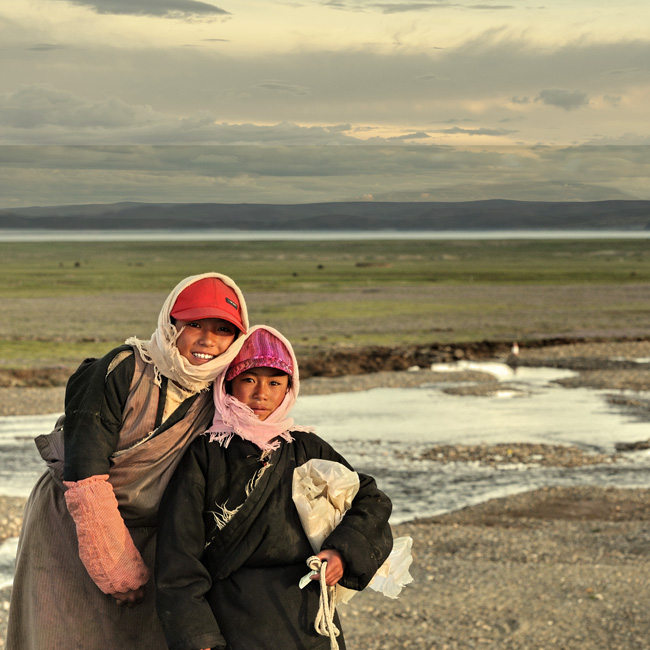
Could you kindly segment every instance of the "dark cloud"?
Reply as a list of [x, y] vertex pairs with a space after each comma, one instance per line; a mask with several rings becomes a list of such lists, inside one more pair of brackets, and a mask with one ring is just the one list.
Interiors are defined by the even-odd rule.
[[487, 4], [482, 5], [476, 4], [478, 5], [468, 5], [468, 8], [485, 11], [497, 11], [514, 9], [515, 7], [512, 5], [485, 5]]
[[45, 127], [55, 127], [72, 131], [76, 129], [99, 128], [105, 129], [128, 128], [151, 121], [154, 112], [147, 106], [132, 106], [115, 97], [111, 97], [98, 101], [80, 98], [69, 92], [60, 90], [49, 84], [19, 87], [15, 92], [0, 95], [0, 126], [18, 129], [39, 129]]
[[454, 135], [456, 134], [460, 134], [472, 136], [480, 136], [484, 135], [493, 136], [502, 136], [515, 133], [518, 131], [503, 129], [480, 128], [474, 129], [467, 129], [459, 127], [453, 127], [439, 132], [441, 133]]
[[341, 10], [354, 11], [362, 11], [367, 10], [376, 11], [385, 14], [393, 14], [415, 12], [425, 12], [442, 9], [453, 8], [466, 9], [482, 11], [496, 11], [513, 9], [512, 5], [469, 4], [465, 3], [443, 1], [437, 2], [376, 2], [372, 1], [366, 2], [346, 2], [343, 0], [331, 0], [320, 4]]
[[253, 86], [252, 89], [260, 89], [266, 91], [283, 94], [299, 96], [307, 96], [311, 94], [306, 87], [282, 82], [272, 81], [265, 81]]
[[314, 126], [304, 126], [286, 121], [268, 125], [249, 123], [229, 123], [220, 121], [215, 113], [203, 110], [183, 117], [160, 112], [147, 105], [130, 105], [115, 96], [96, 100], [78, 96], [48, 84], [21, 87], [14, 92], [0, 95], [0, 127], [4, 143], [15, 143], [106, 144], [120, 142], [126, 144], [184, 144], [201, 143], [215, 145], [332, 145], [368, 143], [374, 145], [395, 144], [430, 139], [430, 135], [422, 130], [391, 137], [376, 136], [360, 140], [369, 130], [346, 123]]
[[21, 86], [17, 91], [0, 95], [0, 131], [3, 135], [2, 142], [30, 142], [80, 144], [96, 143], [179, 144], [203, 143], [210, 144], [346, 144], [360, 141], [347, 134], [352, 127], [348, 124], [305, 127], [289, 122], [282, 122], [271, 125], [219, 123], [216, 115], [208, 111], [198, 111], [182, 118], [156, 111], [147, 105], [130, 105], [115, 96], [94, 101], [59, 89], [50, 84]]
[[441, 121], [441, 123], [446, 124], [470, 123], [475, 123], [477, 120], [473, 118], [451, 118], [453, 119], [449, 119]]
[[230, 13], [214, 5], [196, 0], [68, 0], [74, 4], [90, 7], [99, 14], [119, 14], [179, 18], [197, 16], [226, 16]]
[[388, 137], [390, 138], [385, 139], [390, 142], [405, 141], [419, 140], [423, 139], [427, 139], [431, 137], [427, 132], [419, 131], [415, 132], [398, 136]]
[[640, 77], [647, 77], [650, 73], [650, 67], [630, 67], [626, 69], [607, 70], [601, 74], [605, 77], [608, 76]]
[[362, 5], [349, 3], [342, 0], [328, 0], [320, 3], [321, 5], [332, 8], [342, 10], [359, 12], [364, 10]]
[[[0, 146], [0, 208], [22, 205], [46, 205], [133, 200], [162, 202], [213, 201], [217, 195], [222, 202], [312, 202], [350, 200], [372, 193], [376, 200], [474, 200], [490, 198], [521, 200], [601, 200], [619, 198], [649, 198], [637, 181], [650, 175], [650, 146], [519, 147], [465, 147], [461, 149], [431, 145], [401, 143], [392, 145], [308, 146], [294, 145], [222, 146]], [[630, 194], [630, 187], [638, 188], [636, 194]]]
[[67, 48], [67, 46], [60, 44], [43, 43], [39, 43], [28, 47], [27, 49], [31, 51], [49, 51], [65, 49]]
[[[172, 48], [147, 49], [87, 48], [79, 45], [55, 52], [28, 52], [24, 47], [12, 50], [12, 64], [5, 71], [4, 89], [14, 91], [0, 96], [0, 113], [13, 124], [29, 122], [49, 128], [43, 142], [53, 141], [55, 128], [58, 142], [82, 142], [86, 131], [90, 142], [109, 141], [115, 128], [115, 142], [179, 142], [185, 128], [189, 142], [206, 130], [210, 142], [223, 142], [233, 129], [215, 129], [208, 121], [260, 124], [351, 124], [355, 130], [347, 134], [366, 139], [358, 128], [386, 125], [402, 125], [396, 133], [459, 126], [497, 126], [503, 118], [521, 116], [517, 137], [526, 142], [583, 142], [598, 136], [615, 134], [621, 123], [613, 120], [612, 98], [622, 98], [616, 112], [622, 113], [642, 97], [648, 84], [622, 75], [601, 77], [601, 69], [627, 69], [632, 61], [650, 60], [650, 43], [633, 42], [600, 44], [581, 42], [557, 50], [533, 48], [529, 43], [484, 37], [432, 55], [411, 50], [394, 54], [369, 49], [252, 54], [240, 58], [209, 45], [182, 52]], [[50, 89], [15, 90], [38, 58], [40, 77], [52, 80]], [[0, 142], [36, 141], [38, 125], [30, 133], [2, 132]], [[587, 104], [592, 97], [595, 110], [583, 111], [568, 108]], [[474, 125], [463, 124], [458, 117], [468, 116], [470, 105]], [[292, 141], [309, 133], [287, 131]], [[551, 92], [550, 88], [579, 89], [577, 95], [568, 90]], [[334, 137], [324, 131], [308, 137]], [[626, 129], [645, 130], [627, 123]], [[197, 123], [207, 115], [206, 125]]]
[[535, 99], [535, 101], [548, 105], [563, 109], [567, 111], [575, 110], [589, 105], [589, 98], [587, 93], [577, 90], [572, 91], [564, 89], [546, 89], [541, 91]]
[[[645, 135], [637, 133], [632, 133], [628, 132], [618, 136], [598, 137], [586, 143], [585, 146], [596, 146], [605, 147], [615, 155], [622, 148], [626, 150], [629, 147], [639, 147], [639, 150], [650, 150], [650, 135]], [[645, 172], [641, 172], [641, 177], [646, 178]]]
[[380, 3], [368, 5], [371, 8], [379, 11], [385, 14], [391, 14], [413, 12], [420, 12], [446, 8], [455, 6], [459, 6], [454, 3], [441, 2], [431, 3], [412, 3], [407, 3], [402, 4], [392, 3]]
[[413, 12], [419, 12], [458, 6], [455, 2], [415, 2], [393, 3], [364, 2], [363, 0], [359, 2], [340, 0], [328, 0], [321, 3], [322, 5], [336, 9], [341, 10], [357, 12], [369, 10], [372, 11], [377, 11], [384, 14], [389, 14]]

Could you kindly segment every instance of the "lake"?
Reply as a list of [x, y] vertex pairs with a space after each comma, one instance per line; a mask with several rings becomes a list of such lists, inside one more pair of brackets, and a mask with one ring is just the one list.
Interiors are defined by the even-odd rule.
[[370, 231], [258, 231], [216, 230], [93, 230], [81, 231], [26, 229], [0, 229], [0, 242], [108, 241], [311, 241], [398, 240], [490, 240], [517, 239], [650, 239], [650, 230], [636, 231], [600, 230], [596, 231], [582, 230], [544, 230], [444, 231], [398, 231], [392, 230]]

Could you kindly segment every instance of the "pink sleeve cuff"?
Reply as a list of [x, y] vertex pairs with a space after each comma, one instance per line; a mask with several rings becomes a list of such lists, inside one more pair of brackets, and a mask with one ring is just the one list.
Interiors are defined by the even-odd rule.
[[65, 494], [66, 504], [76, 526], [79, 548], [79, 555], [90, 576], [101, 591], [108, 594], [138, 589], [149, 580], [150, 573], [134, 543], [118, 509], [118, 504], [112, 487], [108, 480], [108, 475], [97, 475], [78, 481], [64, 481], [64, 485], [68, 488]]

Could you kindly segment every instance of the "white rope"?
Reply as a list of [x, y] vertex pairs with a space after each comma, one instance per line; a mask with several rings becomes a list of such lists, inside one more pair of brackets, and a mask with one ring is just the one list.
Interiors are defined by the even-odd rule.
[[333, 621], [336, 607], [336, 585], [328, 587], [325, 578], [327, 563], [316, 556], [313, 556], [307, 559], [307, 565], [314, 571], [319, 572], [320, 591], [319, 608], [315, 621], [315, 627], [318, 634], [322, 636], [328, 636], [330, 639], [330, 650], [338, 650], [339, 648], [336, 638], [341, 633]]

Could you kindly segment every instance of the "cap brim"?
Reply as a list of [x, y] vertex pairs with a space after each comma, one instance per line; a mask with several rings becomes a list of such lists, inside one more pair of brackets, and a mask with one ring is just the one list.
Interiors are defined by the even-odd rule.
[[199, 307], [180, 311], [172, 313], [173, 318], [185, 321], [199, 320], [209, 318], [223, 319], [236, 326], [240, 331], [244, 332], [245, 330], [242, 321], [228, 312], [214, 308]]
[[227, 371], [225, 379], [228, 381], [233, 379], [243, 372], [259, 367], [273, 368], [292, 377], [293, 375], [293, 370], [287, 363], [280, 359], [264, 357], [254, 357], [242, 361], [231, 366]]

